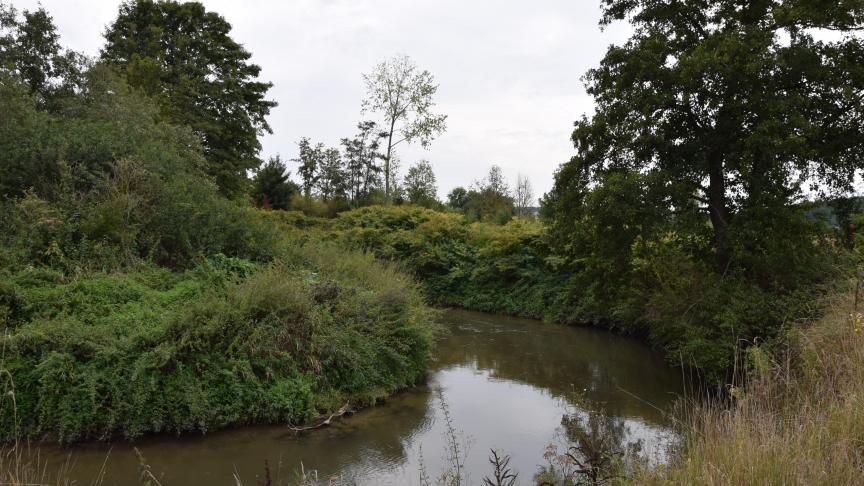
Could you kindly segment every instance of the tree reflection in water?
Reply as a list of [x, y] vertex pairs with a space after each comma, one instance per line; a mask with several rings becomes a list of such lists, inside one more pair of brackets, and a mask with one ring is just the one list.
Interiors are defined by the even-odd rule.
[[616, 479], [624, 478], [633, 467], [647, 462], [647, 458], [643, 454], [643, 439], [633, 437], [625, 419], [608, 413], [603, 407], [583, 397], [573, 400], [580, 406], [563, 415], [557, 435], [558, 441], [550, 443], [545, 450], [544, 457], [548, 464], [540, 467], [534, 478], [538, 485], [556, 486], [587, 485], [598, 486], [605, 485]]

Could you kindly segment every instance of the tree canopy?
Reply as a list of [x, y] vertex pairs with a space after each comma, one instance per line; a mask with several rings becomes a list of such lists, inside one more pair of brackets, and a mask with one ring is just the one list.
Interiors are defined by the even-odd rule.
[[30, 93], [38, 97], [38, 101], [42, 107], [55, 109], [59, 99], [70, 95], [83, 84], [83, 73], [86, 62], [84, 56], [71, 50], [62, 48], [52, 17], [42, 8], [32, 11], [24, 10], [21, 14], [13, 8], [0, 2], [0, 69], [17, 75], [27, 84]]
[[421, 160], [410, 167], [406, 173], [403, 184], [406, 198], [410, 203], [427, 207], [431, 207], [437, 204], [437, 187], [436, 178], [431, 165], [428, 160]]
[[843, 191], [850, 189], [854, 172], [864, 167], [864, 134], [861, 129], [864, 118], [864, 45], [859, 37], [846, 36], [834, 41], [819, 40], [813, 27], [847, 31], [860, 28], [862, 2], [753, 1], [702, 1], [603, 0], [603, 24], [630, 18], [636, 33], [623, 45], [610, 47], [600, 66], [586, 74], [587, 88], [596, 101], [596, 113], [578, 121], [572, 137], [578, 154], [558, 172], [554, 190], [547, 199], [563, 232], [578, 219], [578, 207], [588, 190], [617, 172], [636, 172], [644, 198], [637, 204], [648, 205], [665, 221], [695, 212], [709, 215], [712, 231], [712, 250], [721, 269], [728, 264], [735, 246], [751, 246], [768, 232], [742, 233], [738, 229], [800, 199], [805, 190]]
[[207, 172], [215, 178], [222, 192], [229, 195], [238, 195], [245, 189], [248, 170], [256, 168], [260, 163], [258, 156], [261, 146], [257, 136], [271, 131], [265, 118], [276, 103], [265, 98], [271, 83], [259, 82], [260, 67], [250, 62], [251, 54], [230, 36], [231, 26], [223, 17], [196, 2], [179, 3], [175, 1], [130, 0], [122, 4], [117, 18], [105, 31], [106, 44], [101, 53], [102, 60], [123, 67], [130, 84], [160, 99], [163, 112], [173, 122], [189, 126], [201, 137], [208, 162]]
[[861, 29], [862, 2], [808, 2], [793, 0], [738, 1], [604, 0], [602, 24], [630, 21], [634, 33], [624, 44], [611, 46], [599, 65], [585, 76], [588, 91], [595, 101], [595, 111], [576, 122], [572, 137], [577, 153], [556, 172], [554, 189], [543, 198], [542, 213], [550, 223], [550, 240], [571, 273], [569, 294], [578, 296], [576, 312], [586, 320], [646, 331], [658, 343], [709, 371], [714, 379], [732, 367], [736, 348], [743, 342], [770, 342], [784, 323], [808, 314], [808, 304], [837, 268], [825, 228], [805, 217], [807, 199], [838, 196], [851, 191], [855, 174], [864, 167], [864, 41], [850, 31]]

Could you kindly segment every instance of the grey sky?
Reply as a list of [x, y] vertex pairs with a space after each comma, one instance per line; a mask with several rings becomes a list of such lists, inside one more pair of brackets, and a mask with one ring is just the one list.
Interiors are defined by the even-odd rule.
[[[279, 153], [287, 160], [296, 156], [296, 142], [302, 135], [335, 147], [342, 137], [353, 135], [360, 116], [360, 102], [364, 93], [361, 75], [383, 59], [399, 53], [411, 56], [421, 68], [431, 71], [439, 84], [438, 111], [448, 115], [448, 131], [426, 151], [418, 147], [400, 147], [402, 170], [420, 158], [430, 159], [436, 172], [441, 197], [456, 185], [467, 185], [484, 175], [492, 164], [500, 165], [512, 184], [519, 172], [530, 177], [538, 197], [550, 189], [554, 170], [573, 153], [569, 137], [574, 121], [593, 106], [579, 78], [599, 62], [609, 44], [623, 42], [629, 29], [624, 25], [615, 25], [602, 32], [598, 26], [599, 0], [504, 1], [500, 0], [326, 0], [254, 1], [203, 0], [208, 9], [221, 13], [233, 26], [232, 36], [253, 54], [253, 61], [262, 67], [262, 79], [275, 83], [269, 95], [280, 104], [268, 117], [274, 133], [263, 138], [263, 156]], [[115, 18], [119, 0], [41, 0], [41, 4], [53, 15], [64, 45], [94, 56], [102, 45], [104, 27]], [[11, 0], [17, 9], [36, 9], [37, 0]]]

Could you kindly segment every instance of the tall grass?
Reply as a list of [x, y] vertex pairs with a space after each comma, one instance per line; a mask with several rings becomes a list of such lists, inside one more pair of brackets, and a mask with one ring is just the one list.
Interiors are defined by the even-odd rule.
[[752, 370], [749, 382], [743, 389], [733, 389], [728, 403], [706, 403], [692, 408], [687, 415], [688, 437], [683, 454], [668, 466], [642, 470], [631, 482], [638, 484], [864, 484], [864, 340], [864, 317], [857, 308], [853, 291], [835, 298], [829, 303], [826, 315], [805, 329], [791, 332], [789, 349], [774, 359], [759, 351], [751, 351]]

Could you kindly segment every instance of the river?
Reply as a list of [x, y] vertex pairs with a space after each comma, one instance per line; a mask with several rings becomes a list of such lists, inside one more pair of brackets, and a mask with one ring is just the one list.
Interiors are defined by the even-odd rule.
[[682, 391], [681, 371], [668, 366], [658, 354], [637, 341], [597, 329], [557, 326], [534, 321], [451, 309], [443, 315], [442, 322], [449, 331], [438, 344], [427, 384], [399, 393], [380, 405], [334, 421], [334, 425], [298, 435], [284, 426], [253, 426], [220, 431], [201, 436], [153, 436], [135, 442], [83, 443], [67, 449], [43, 448], [42, 453], [52, 471], [64, 467], [72, 471], [65, 474], [79, 484], [89, 484], [101, 475], [103, 484], [138, 484], [139, 460], [133, 447], [138, 447], [150, 471], [164, 485], [237, 485], [256, 485], [264, 476], [266, 459], [272, 479], [294, 478], [297, 470], [314, 471], [324, 485], [333, 478], [337, 484], [418, 484], [421, 459], [433, 482], [444, 468], [446, 428], [441, 400], [445, 400], [460, 445], [468, 445], [465, 469], [472, 484], [480, 484], [484, 475], [490, 473], [488, 454], [492, 447], [512, 456], [511, 467], [518, 471], [520, 484], [529, 484], [549, 444], [558, 444], [561, 451], [565, 440], [561, 425], [564, 414], [581, 414], [589, 402], [623, 426], [625, 442], [641, 441], [643, 450], [652, 461], [661, 461], [673, 436], [663, 412]]

